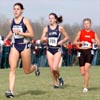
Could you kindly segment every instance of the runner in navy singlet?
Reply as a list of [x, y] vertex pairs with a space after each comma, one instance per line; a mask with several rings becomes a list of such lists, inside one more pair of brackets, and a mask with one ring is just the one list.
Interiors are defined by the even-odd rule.
[[[59, 88], [59, 84], [60, 86], [64, 85], [64, 82], [61, 76], [60, 77], [59, 68], [59, 64], [61, 57], [62, 50], [61, 47], [65, 41], [69, 38], [63, 27], [58, 24], [62, 22], [62, 16], [58, 17], [55, 13], [50, 13], [49, 16], [50, 25], [44, 28], [43, 33], [41, 38], [41, 42], [48, 42], [47, 52], [47, 56], [48, 62], [50, 69], [53, 82], [54, 88]], [[61, 39], [61, 35], [65, 36], [63, 37], [65, 38]]]
[[22, 16], [22, 15], [24, 8], [22, 4], [20, 3], [15, 3], [13, 7], [13, 10], [14, 16], [13, 20], [10, 21], [11, 27], [11, 29], [9, 33], [6, 38], [5, 37], [4, 44], [11, 36], [12, 38], [12, 45], [9, 56], [10, 71], [9, 76], [9, 90], [5, 92], [6, 97], [11, 98], [15, 97], [14, 96], [13, 92], [15, 83], [15, 74], [19, 57], [21, 57], [24, 71], [26, 74], [33, 73], [31, 72], [35, 71], [35, 73], [37, 76], [41, 73], [40, 72], [37, 66], [35, 65], [31, 65], [31, 48], [30, 50], [31, 45], [30, 43], [30, 39], [34, 37], [34, 33], [31, 25], [28, 19], [23, 17]]

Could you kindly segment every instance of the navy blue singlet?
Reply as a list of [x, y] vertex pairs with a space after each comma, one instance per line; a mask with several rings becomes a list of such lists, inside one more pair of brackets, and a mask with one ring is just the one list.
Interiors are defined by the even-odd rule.
[[14, 29], [15, 29], [21, 32], [25, 33], [27, 30], [27, 28], [23, 21], [24, 17], [23, 17], [18, 25], [17, 23], [16, 25], [14, 18], [11, 25], [11, 30], [13, 35], [12, 36], [12, 47], [15, 47], [18, 52], [20, 53], [24, 50], [30, 48], [31, 46], [29, 39], [29, 38], [19, 35], [15, 33], [14, 34]]
[[47, 31], [48, 37], [48, 46], [55, 47], [59, 47], [58, 44], [58, 43], [61, 39], [61, 33], [59, 31], [59, 25], [57, 25], [57, 26], [53, 31], [50, 27], [49, 25], [48, 28], [48, 33]]
[[18, 35], [12, 31], [15, 29], [16, 29], [21, 32], [25, 33], [27, 30], [27, 28], [23, 21], [24, 17], [23, 17], [18, 25], [17, 23], [16, 25], [14, 18], [11, 25], [11, 30], [13, 34], [12, 44], [13, 43], [17, 43], [15, 44], [20, 43], [24, 43], [24, 41], [25, 37], [23, 36]]
[[48, 40], [48, 46], [47, 50], [52, 54], [54, 55], [56, 53], [60, 51], [61, 52], [62, 51], [61, 46], [58, 45], [58, 43], [61, 39], [61, 33], [59, 31], [59, 25], [57, 25], [57, 27], [53, 30], [49, 27], [51, 26], [48, 26], [48, 30], [47, 34]]

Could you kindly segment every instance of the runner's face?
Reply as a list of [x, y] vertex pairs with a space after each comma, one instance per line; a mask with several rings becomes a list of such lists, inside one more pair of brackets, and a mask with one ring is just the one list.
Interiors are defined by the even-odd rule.
[[13, 8], [13, 12], [15, 17], [17, 18], [17, 17], [21, 16], [21, 15], [23, 11], [20, 7], [19, 5], [15, 5]]
[[53, 15], [49, 15], [49, 19], [50, 25], [57, 23], [56, 22], [56, 20], [54, 16]]
[[83, 25], [86, 30], [89, 30], [91, 27], [91, 23], [89, 21], [85, 21], [84, 20]]

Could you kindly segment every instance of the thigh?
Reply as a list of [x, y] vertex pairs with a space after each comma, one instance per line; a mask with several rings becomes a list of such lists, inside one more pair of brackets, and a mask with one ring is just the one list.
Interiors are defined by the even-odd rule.
[[25, 50], [21, 52], [21, 55], [23, 67], [24, 70], [30, 70], [31, 62], [31, 49], [29, 48], [27, 49], [25, 49]]
[[89, 63], [85, 63], [85, 71], [89, 71], [91, 64]]
[[50, 68], [52, 69], [53, 63], [54, 58], [53, 60], [54, 57], [55, 56], [48, 51], [46, 52], [48, 63]]
[[61, 52], [57, 52], [54, 56], [53, 63], [53, 68], [57, 69], [59, 66], [59, 65], [61, 58]]
[[16, 68], [17, 66], [18, 61], [19, 57], [19, 53], [13, 46], [10, 51], [9, 58], [9, 63], [11, 68]]

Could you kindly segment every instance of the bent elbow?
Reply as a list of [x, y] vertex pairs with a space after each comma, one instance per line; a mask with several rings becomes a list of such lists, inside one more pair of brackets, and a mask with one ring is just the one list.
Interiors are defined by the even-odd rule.
[[69, 38], [67, 35], [65, 38], [66, 41], [70, 39]]
[[32, 39], [34, 37], [34, 33], [31, 33], [30, 36]]
[[43, 42], [43, 38], [41, 38], [40, 41]]

